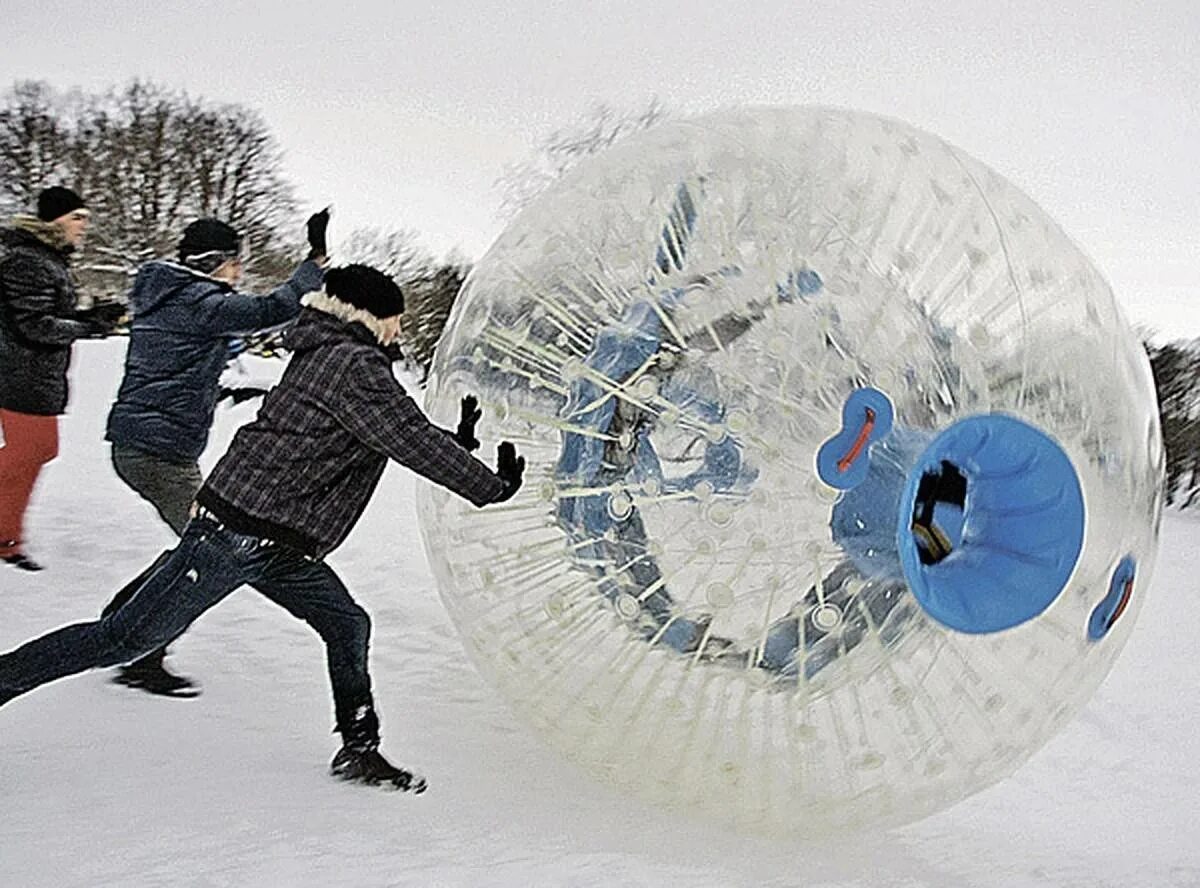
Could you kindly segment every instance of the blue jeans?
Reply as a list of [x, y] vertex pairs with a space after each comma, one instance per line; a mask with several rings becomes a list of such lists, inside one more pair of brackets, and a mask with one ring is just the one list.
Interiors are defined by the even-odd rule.
[[268, 540], [232, 532], [204, 514], [188, 522], [177, 547], [159, 558], [124, 601], [96, 621], [65, 626], [0, 656], [0, 704], [50, 681], [90, 669], [127, 663], [172, 641], [200, 616], [242, 585], [249, 585], [293, 615], [307, 622], [325, 642], [338, 726], [342, 733], [367, 711], [373, 713], [370, 676], [367, 668], [370, 620], [329, 566]]

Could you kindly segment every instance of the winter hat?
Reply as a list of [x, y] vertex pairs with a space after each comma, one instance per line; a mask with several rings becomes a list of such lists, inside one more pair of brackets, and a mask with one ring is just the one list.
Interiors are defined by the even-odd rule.
[[74, 191], [68, 188], [60, 186], [53, 186], [40, 191], [37, 200], [37, 214], [39, 219], [45, 222], [51, 222], [76, 210], [85, 208], [85, 204], [82, 198]]
[[240, 254], [242, 241], [241, 235], [231, 226], [215, 218], [203, 218], [190, 224], [185, 228], [178, 247], [179, 262], [205, 273], [213, 271], [229, 259], [236, 257]]
[[389, 318], [403, 313], [405, 306], [403, 292], [391, 277], [374, 268], [359, 263], [332, 269], [325, 274], [325, 291], [330, 297], [364, 311], [380, 319]]

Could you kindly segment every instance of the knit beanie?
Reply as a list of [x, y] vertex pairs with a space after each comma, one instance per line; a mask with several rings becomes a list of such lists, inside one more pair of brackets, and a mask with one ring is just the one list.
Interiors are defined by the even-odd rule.
[[215, 218], [203, 218], [188, 225], [184, 230], [178, 249], [178, 256], [181, 263], [205, 273], [213, 271], [228, 260], [236, 257], [240, 254], [242, 239], [240, 234], [231, 226]]
[[325, 291], [329, 296], [363, 310], [380, 319], [389, 318], [403, 313], [405, 306], [403, 293], [393, 279], [377, 269], [362, 264], [354, 264], [343, 267], [330, 269], [325, 276]]
[[68, 188], [60, 186], [53, 186], [40, 191], [37, 200], [37, 214], [39, 219], [45, 222], [51, 222], [76, 210], [85, 208], [85, 204], [82, 198], [74, 191]]

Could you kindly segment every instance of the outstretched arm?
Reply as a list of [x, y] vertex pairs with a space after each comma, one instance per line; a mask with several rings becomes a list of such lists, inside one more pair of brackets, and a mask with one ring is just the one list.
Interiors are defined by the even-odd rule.
[[326, 236], [330, 215], [329, 207], [309, 217], [306, 223], [306, 235], [310, 245], [308, 257], [293, 272], [289, 280], [264, 297], [239, 293], [215, 293], [203, 301], [199, 309], [196, 323], [201, 331], [216, 336], [237, 336], [280, 325], [295, 318], [300, 312], [302, 295], [321, 288], [324, 278], [324, 269], [328, 264]]
[[511, 486], [460, 445], [453, 434], [434, 426], [392, 375], [385, 356], [380, 354], [364, 357], [356, 362], [344, 376], [340, 384], [345, 387], [345, 402], [353, 405], [338, 418], [351, 434], [368, 446], [479, 506], [502, 500]]
[[289, 280], [265, 296], [233, 292], [214, 293], [202, 301], [198, 308], [195, 322], [198, 330], [215, 336], [224, 335], [230, 336], [246, 334], [283, 323], [299, 315], [301, 298], [305, 293], [321, 288], [324, 272], [314, 260], [306, 260], [295, 269]]

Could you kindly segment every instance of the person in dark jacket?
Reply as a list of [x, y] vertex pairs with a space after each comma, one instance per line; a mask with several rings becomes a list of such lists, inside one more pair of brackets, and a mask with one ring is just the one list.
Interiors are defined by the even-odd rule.
[[24, 515], [42, 467], [58, 454], [58, 416], [64, 412], [68, 399], [67, 375], [73, 343], [79, 338], [102, 333], [125, 313], [122, 305], [103, 302], [86, 311], [77, 311], [77, 294], [68, 263], [70, 255], [83, 244], [91, 216], [79, 194], [67, 188], [56, 186], [41, 191], [37, 203], [37, 215], [17, 215], [9, 228], [0, 229], [0, 441], [0, 560], [30, 572], [42, 569], [25, 551]]
[[[289, 280], [264, 297], [235, 291], [242, 273], [242, 237], [233, 227], [217, 219], [202, 219], [187, 225], [178, 247], [178, 262], [152, 261], [140, 268], [129, 296], [132, 319], [123, 379], [107, 422], [107, 440], [112, 443], [111, 458], [117, 475], [152, 506], [176, 534], [181, 534], [202, 479], [198, 459], [205, 448], [219, 396], [219, 380], [228, 359], [230, 339], [290, 321], [299, 314], [301, 296], [321, 287], [327, 252], [325, 234], [329, 213], [323, 210], [308, 220], [309, 257], [296, 268]], [[191, 697], [200, 693], [191, 680], [168, 671], [164, 663], [165, 647], [119, 669], [115, 682], [164, 696]], [[113, 610], [122, 603], [119, 595], [107, 608]]]
[[495, 472], [470, 455], [479, 410], [465, 397], [461, 422], [454, 433], [434, 427], [394, 378], [387, 346], [397, 337], [404, 296], [391, 279], [371, 268], [354, 265], [328, 272], [324, 292], [311, 295], [287, 342], [294, 355], [279, 384], [267, 395], [255, 421], [241, 428], [202, 488], [177, 548], [163, 555], [122, 606], [96, 622], [66, 626], [0, 657], [0, 705], [49, 681], [89, 669], [123, 662], [167, 643], [204, 612], [245, 583], [311, 625], [325, 642], [336, 720], [343, 742], [330, 767], [340, 778], [420, 792], [426, 781], [388, 762], [379, 752], [380, 734], [368, 666], [369, 618], [323, 559], [345, 539], [360, 516], [391, 458], [480, 507], [512, 498], [522, 483], [524, 464], [509, 441], [500, 444]]

